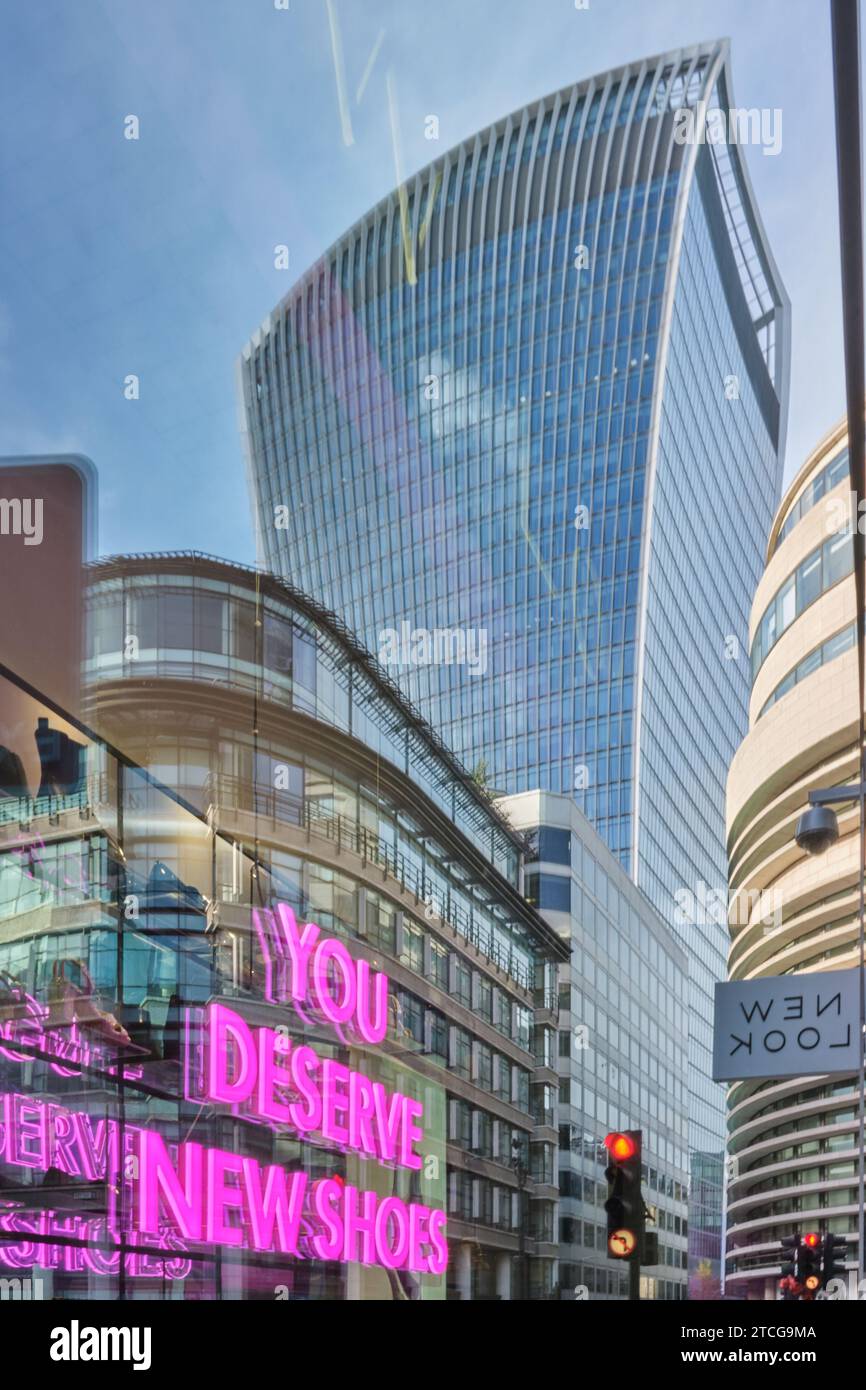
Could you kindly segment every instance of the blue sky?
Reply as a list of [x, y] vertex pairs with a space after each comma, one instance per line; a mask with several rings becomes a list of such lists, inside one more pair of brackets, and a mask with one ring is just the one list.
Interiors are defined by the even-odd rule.
[[[844, 411], [829, 16], [824, 0], [591, 0], [586, 11], [559, 0], [331, 0], [344, 63], [348, 121], [341, 119], [327, 0], [290, 0], [288, 12], [262, 0], [40, 0], [5, 10], [0, 74], [0, 454], [77, 450], [92, 457], [100, 474], [100, 551], [196, 548], [252, 563], [253, 535], [238, 431], [233, 362], [252, 331], [297, 277], [340, 233], [396, 183], [385, 75], [392, 72], [406, 173], [421, 166], [464, 137], [533, 98], [625, 61], [709, 38], [731, 36], [736, 103], [782, 109], [783, 147], [775, 158], [750, 149], [749, 166], [766, 227], [793, 305], [793, 368], [787, 475]], [[123, 380], [132, 372], [140, 378], [140, 400], [124, 399]], [[274, 269], [275, 244], [289, 245], [290, 270]], [[439, 117], [439, 143], [424, 139], [424, 117]], [[124, 140], [124, 118], [139, 116], [140, 140]]]

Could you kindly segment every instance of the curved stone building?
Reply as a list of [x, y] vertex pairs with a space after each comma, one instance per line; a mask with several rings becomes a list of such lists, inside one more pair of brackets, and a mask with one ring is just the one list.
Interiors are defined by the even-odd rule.
[[[748, 612], [780, 487], [787, 405], [788, 303], [755, 205], [742, 146], [764, 139], [752, 113], [734, 107], [728, 43], [721, 40], [630, 63], [530, 103], [453, 147], [364, 214], [293, 287], [245, 347], [238, 368], [262, 561], [331, 608], [385, 661], [418, 708], [469, 768], [482, 763], [491, 786], [512, 794], [537, 789], [571, 795], [666, 921], [679, 891], [725, 885], [724, 777], [746, 723], [745, 647]], [[719, 1270], [723, 1107], [710, 1075], [712, 982], [724, 973], [724, 929], [700, 919], [681, 930], [690, 959], [691, 1147], [696, 1154], [690, 1231], [693, 1260]]]
[[[810, 791], [857, 779], [857, 656], [846, 425], [843, 421], [824, 438], [792, 482], [777, 513], [769, 539], [767, 562], [752, 608], [750, 730], [734, 758], [728, 781], [728, 837], [732, 901], [729, 970], [732, 979], [856, 968], [858, 952], [858, 809], [854, 803], [839, 807], [840, 840], [826, 853], [811, 858], [795, 845], [795, 828]], [[780, 1266], [778, 1244], [780, 1237], [809, 1229], [839, 1233], [849, 1240], [849, 1267], [857, 1267], [857, 1077], [821, 1076], [734, 1084], [729, 1090], [728, 1279], [731, 1291], [751, 1298], [775, 1297]]]
[[[53, 709], [33, 704], [44, 777], [36, 797], [11, 784], [0, 794], [0, 1089], [14, 1100], [22, 1137], [47, 1112], [73, 1133], [66, 1150], [44, 1151], [28, 1138], [0, 1145], [0, 1263], [36, 1261], [56, 1296], [151, 1296], [198, 1298], [544, 1298], [557, 1283], [556, 968], [569, 949], [522, 898], [522, 841], [341, 624], [279, 580], [198, 554], [114, 558], [89, 569], [84, 725], [63, 725]], [[300, 1260], [282, 1259], [260, 1230], [282, 1181], [242, 1207], [237, 1186], [248, 1162], [324, 1184], [338, 1203], [361, 1190], [392, 1210], [375, 1242], [399, 1239], [406, 1210], [426, 1231], [431, 1211], [444, 1213], [449, 1253], [447, 1271], [373, 1257], [319, 1258], [310, 1232]], [[164, 1231], [173, 1259], [152, 1255], [145, 1275], [136, 1235], [104, 1194], [113, 1184], [81, 1183], [83, 1134], [104, 1166], [106, 1116], [137, 1145], [152, 1130], [168, 1145], [208, 1144], [207, 1159], [237, 1176], [208, 1179], [208, 1228], [203, 1247], [179, 1193]], [[322, 1127], [262, 1119], [283, 1113], [280, 1099], [216, 1105], [211, 1055], [197, 1039], [230, 1017], [228, 1056], [246, 1058], [244, 1038], [285, 1038], [284, 1049], [309, 1048], [340, 1082], [321, 1086]], [[284, 991], [298, 976], [287, 922], [315, 924], [330, 944], [332, 967], [307, 967], [311, 984], [333, 986], [334, 959], [388, 975], [387, 1031], [372, 1047], [349, 1031]], [[395, 1122], [394, 1093], [424, 1104], [422, 1165], [372, 1162]], [[355, 1136], [337, 1120], [347, 1105], [373, 1103], [373, 1084], [387, 1089]], [[218, 1100], [234, 1095], [248, 1064], [238, 1061], [218, 1083]], [[108, 1234], [118, 1224], [131, 1250], [120, 1265]], [[145, 1179], [132, 1167], [139, 1189], [117, 1186], [138, 1213]], [[52, 1232], [52, 1250], [22, 1239], [41, 1229]], [[311, 1091], [293, 1071], [289, 1095]], [[279, 1043], [266, 1075], [279, 1075]]]

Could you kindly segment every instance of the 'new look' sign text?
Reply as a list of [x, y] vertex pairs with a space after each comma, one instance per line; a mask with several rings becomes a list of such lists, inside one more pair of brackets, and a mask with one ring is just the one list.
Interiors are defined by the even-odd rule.
[[853, 1072], [859, 1068], [859, 986], [857, 969], [775, 977], [715, 984], [714, 1080], [725, 1081]]

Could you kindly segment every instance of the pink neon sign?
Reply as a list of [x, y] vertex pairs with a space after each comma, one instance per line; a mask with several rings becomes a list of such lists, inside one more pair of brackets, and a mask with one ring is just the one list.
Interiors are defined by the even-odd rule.
[[381, 1265], [385, 1268], [439, 1274], [447, 1267], [446, 1212], [361, 1190], [331, 1178], [311, 1183], [305, 1171], [287, 1172], [278, 1165], [263, 1166], [252, 1158], [191, 1143], [180, 1143], [176, 1167], [160, 1134], [142, 1129], [138, 1134], [137, 1226], [145, 1233], [159, 1230], [164, 1210], [184, 1240], [196, 1244], [218, 1244], [303, 1257], [301, 1234], [303, 1222], [312, 1226], [311, 1252], [320, 1259]]
[[[22, 1237], [17, 1243], [0, 1242], [0, 1265], [13, 1269], [24, 1269], [37, 1265], [43, 1269], [61, 1269], [68, 1274], [88, 1271], [99, 1276], [116, 1276], [120, 1271], [121, 1252], [110, 1248], [117, 1238], [105, 1220], [46, 1209], [32, 1212], [12, 1203], [0, 1203], [0, 1230]], [[165, 1257], [161, 1252], [170, 1251], [177, 1238], [171, 1232], [155, 1236], [129, 1233], [127, 1239], [153, 1248], [130, 1251], [123, 1256], [126, 1273], [135, 1278], [184, 1279], [190, 1274], [191, 1262], [182, 1256]], [[70, 1237], [88, 1244], [74, 1245], [61, 1243], [61, 1237]]]
[[[9, 1165], [45, 1172], [58, 1171], [80, 1181], [105, 1182], [108, 1199], [108, 1219], [56, 1213], [46, 1208], [36, 1212], [21, 1211], [19, 1203], [0, 1203], [0, 1230], [23, 1236], [17, 1245], [0, 1240], [0, 1263], [18, 1269], [37, 1263], [44, 1268], [61, 1267], [72, 1273], [88, 1269], [97, 1274], [113, 1274], [119, 1270], [120, 1252], [61, 1245], [50, 1240], [52, 1236], [65, 1235], [83, 1239], [101, 1247], [119, 1242], [116, 1202], [120, 1170], [120, 1131], [116, 1120], [97, 1119], [84, 1112], [72, 1112], [61, 1105], [18, 1093], [0, 1094], [0, 1160]], [[129, 1252], [124, 1258], [127, 1272], [137, 1277], [184, 1278], [190, 1272], [190, 1261], [180, 1257], [163, 1260], [146, 1250]], [[156, 1250], [184, 1250], [175, 1233], [162, 1227], [144, 1234], [135, 1230], [124, 1231], [125, 1243], [149, 1245]], [[137, 1127], [125, 1126], [125, 1154], [134, 1153]]]
[[423, 1139], [421, 1102], [399, 1092], [388, 1093], [380, 1082], [372, 1082], [366, 1075], [331, 1058], [322, 1059], [310, 1044], [295, 1045], [284, 1035], [267, 1026], [251, 1028], [233, 1009], [212, 1001], [204, 1015], [204, 1092], [188, 1098], [232, 1106], [236, 1112], [274, 1127], [287, 1128], [302, 1136], [315, 1135], [334, 1147], [355, 1152], [387, 1165], [419, 1170], [423, 1161], [414, 1148]]
[[[391, 1196], [383, 1197], [331, 1178], [311, 1182], [305, 1171], [288, 1173], [277, 1165], [261, 1166], [255, 1159], [189, 1143], [179, 1144], [174, 1162], [160, 1135], [143, 1130], [138, 1137], [137, 1221], [142, 1231], [156, 1230], [165, 1213], [185, 1240], [317, 1258], [439, 1274], [447, 1267], [446, 1212]], [[269, 1026], [252, 1026], [226, 1004], [213, 1000], [201, 1016], [201, 1039], [194, 1041], [190, 1014], [187, 1021], [184, 1073], [187, 1099], [230, 1107], [233, 1113], [388, 1166], [416, 1171], [421, 1168], [423, 1103], [366, 1076]], [[324, 937], [314, 922], [299, 927], [291, 907], [279, 903], [274, 910], [252, 910], [265, 968], [264, 994], [270, 1003], [291, 1003], [304, 1021], [326, 1020], [344, 1044], [353, 1036], [372, 1046], [385, 1040], [388, 1020], [388, 976], [371, 972], [366, 961], [355, 961], [339, 938]]]
[[[170, 1147], [156, 1132], [126, 1125], [122, 1157], [117, 1124], [23, 1095], [3, 1096], [0, 1156], [8, 1163], [108, 1183], [108, 1228], [117, 1234], [117, 1190], [129, 1178], [135, 1235], [181, 1246], [188, 1242], [438, 1274], [448, 1266], [445, 1211], [353, 1186], [332, 1177], [313, 1181], [308, 1174], [189, 1141]], [[186, 1099], [230, 1107], [233, 1113], [385, 1165], [417, 1172], [422, 1166], [423, 1103], [394, 1090], [268, 1026], [251, 1027], [234, 1009], [214, 1000], [203, 1013], [201, 1038], [194, 1043], [188, 1025], [184, 1070]], [[328, 1021], [344, 1045], [353, 1037], [375, 1046], [386, 1038], [388, 1015], [388, 976], [353, 960], [342, 941], [324, 936], [313, 922], [299, 928], [291, 909], [282, 903], [272, 912], [253, 913], [266, 970], [265, 993], [270, 1002], [292, 1002], [302, 1019]], [[44, 1011], [30, 1000], [30, 1017], [0, 1029], [4, 1043], [31, 1044], [46, 1033]], [[31, 1057], [7, 1046], [0, 1051], [16, 1062]]]
[[345, 1026], [361, 1040], [372, 1045], [381, 1044], [387, 1033], [388, 978], [381, 972], [372, 973], [367, 961], [353, 959], [343, 942], [334, 937], [322, 938], [320, 928], [310, 921], [300, 928], [289, 904], [279, 903], [274, 910], [252, 909], [253, 925], [261, 947], [265, 972], [264, 995], [270, 1003], [291, 1002], [304, 1018], [308, 1014], [323, 1019], [338, 1030]]
[[[83, 1069], [91, 1068], [114, 1074], [121, 1068], [111, 1047], [89, 1039], [85, 1030], [75, 1019], [61, 1025], [52, 1025], [50, 1007], [43, 1006], [33, 996], [22, 991], [20, 997], [20, 1016], [9, 1018], [0, 1023], [0, 1055], [11, 1061], [22, 1063], [34, 1060], [34, 1054], [42, 1057], [56, 1075], [67, 1077], [78, 1077]], [[128, 1081], [142, 1077], [141, 1064], [123, 1066], [123, 1074]], [[22, 1046], [30, 1050], [21, 1051]]]

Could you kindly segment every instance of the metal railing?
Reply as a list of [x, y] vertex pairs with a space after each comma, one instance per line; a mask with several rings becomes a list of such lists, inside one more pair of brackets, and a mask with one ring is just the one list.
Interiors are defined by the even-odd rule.
[[534, 986], [534, 968], [496, 940], [491, 927], [477, 920], [453, 899], [449, 888], [443, 898], [441, 881], [430, 876], [424, 862], [417, 863], [377, 833], [356, 820], [318, 806], [314, 801], [267, 787], [254, 789], [234, 777], [209, 778], [204, 789], [217, 806], [223, 804], [237, 810], [259, 814], [295, 827], [348, 851], [388, 873], [445, 923], [463, 937], [520, 986], [531, 990]]

